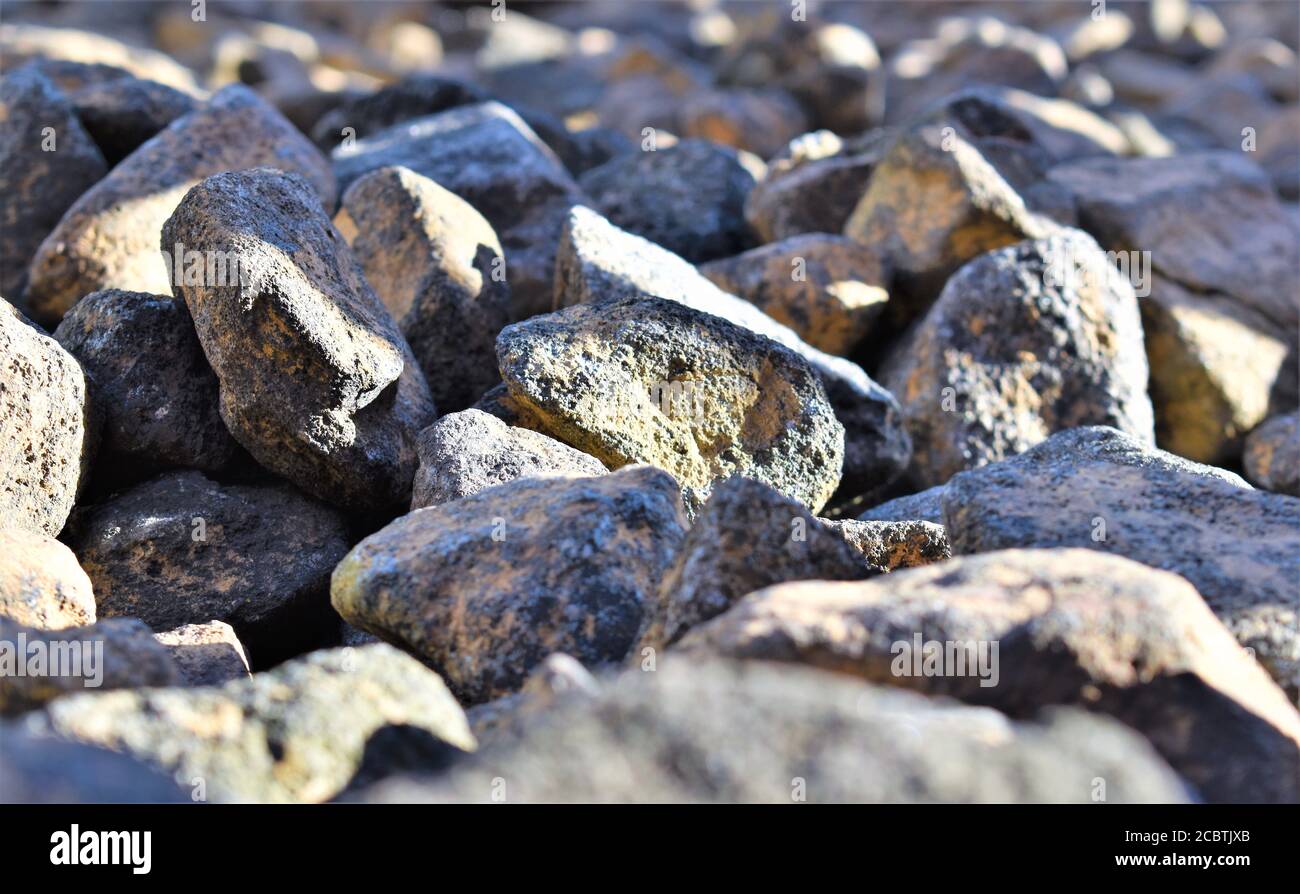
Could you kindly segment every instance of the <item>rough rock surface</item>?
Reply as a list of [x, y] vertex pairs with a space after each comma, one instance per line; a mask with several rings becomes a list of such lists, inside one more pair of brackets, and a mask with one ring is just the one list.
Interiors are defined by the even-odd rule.
[[178, 118], [194, 110], [199, 104], [189, 95], [159, 82], [124, 75], [87, 84], [70, 95], [79, 120], [103, 153], [110, 166], [114, 166]]
[[869, 563], [861, 553], [807, 511], [805, 507], [757, 480], [736, 476], [719, 483], [693, 523], [671, 568], [662, 580], [655, 614], [641, 640], [642, 647], [662, 648], [676, 642], [687, 630], [725, 611], [750, 592], [779, 582], [801, 580], [859, 580], [881, 572], [881, 567]]
[[908, 520], [863, 520], [859, 519], [827, 520], [821, 522], [835, 532], [862, 555], [870, 564], [886, 571], [932, 564], [952, 557], [946, 532], [941, 523], [914, 519]]
[[414, 439], [436, 413], [424, 377], [395, 323], [365, 279], [352, 254], [303, 179], [264, 168], [217, 175], [192, 188], [165, 224], [161, 241], [237, 259], [237, 272], [218, 281], [176, 282], [175, 291], [188, 305], [200, 343], [220, 382], [221, 417], [237, 441], [263, 466], [285, 477], [310, 494], [342, 506], [377, 513], [406, 507], [417, 462]]
[[507, 424], [495, 417], [475, 408], [441, 417], [436, 423], [420, 433], [418, 445], [420, 464], [414, 483], [411, 510], [433, 506], [470, 496], [487, 488], [520, 478], [550, 473], [564, 473], [589, 476], [604, 474], [606, 470], [599, 460], [541, 433]]
[[359, 798], [371, 802], [488, 802], [492, 801], [606, 803], [724, 802], [813, 803], [1090, 802], [1096, 777], [1106, 779], [1108, 802], [1181, 802], [1189, 799], [1185, 787], [1141, 737], [1111, 720], [1063, 708], [1049, 713], [1041, 724], [1013, 722], [991, 709], [945, 704], [812, 670], [665, 658], [655, 674], [629, 670], [592, 699], [573, 699], [527, 724], [525, 736], [503, 738], [436, 780], [393, 779], [371, 788]]
[[564, 651], [585, 664], [600, 665], [619, 661], [626, 655], [654, 601], [657, 586], [683, 536], [685, 523], [675, 482], [663, 471], [641, 466], [598, 477], [563, 475], [515, 480], [453, 502], [411, 512], [359, 543], [334, 571], [330, 600], [345, 620], [429, 659], [464, 704], [483, 702], [516, 690], [534, 667], [553, 651]]
[[490, 224], [467, 202], [425, 177], [406, 168], [390, 167], [368, 173], [349, 186], [335, 221], [365, 272], [365, 277], [399, 325], [428, 382], [435, 404], [442, 413], [464, 409], [498, 381], [493, 340], [510, 319], [510, 297], [503, 251]]
[[190, 801], [172, 780], [144, 762], [106, 749], [29, 733], [16, 723], [0, 725], [0, 804], [94, 804], [177, 803]]
[[179, 672], [166, 649], [154, 642], [148, 627], [137, 620], [128, 618], [103, 620], [88, 626], [55, 630], [40, 630], [18, 624], [0, 617], [0, 714], [12, 715], [38, 708], [52, 700], [83, 692], [93, 692], [140, 687], [176, 685], [180, 680]]
[[974, 259], [951, 277], [929, 312], [897, 350], [882, 379], [900, 401], [913, 444], [912, 479], [921, 486], [939, 486], [956, 473], [1020, 453], [1057, 431], [1090, 424], [1109, 425], [1148, 441], [1154, 440], [1153, 413], [1147, 393], [1148, 369], [1137, 299], [1129, 282], [1115, 270], [1090, 236], [1078, 230], [1064, 230], [1061, 235], [995, 250]]
[[213, 686], [250, 676], [250, 671], [247, 656], [232, 627], [220, 620], [204, 623], [188, 624], [175, 629], [154, 634], [155, 640], [168, 649], [184, 681], [190, 686]]
[[920, 492], [893, 499], [878, 505], [860, 514], [857, 518], [862, 521], [898, 521], [919, 520], [933, 523], [939, 525], [943, 524], [942, 496], [943, 490], [941, 485]]
[[473, 83], [437, 75], [415, 74], [373, 92], [346, 99], [319, 119], [310, 130], [313, 141], [324, 150], [331, 150], [346, 139], [358, 139], [368, 137], [408, 120], [428, 116], [459, 106], [482, 102], [488, 99], [487, 92]]
[[234, 459], [238, 447], [225, 427], [219, 413], [218, 382], [205, 357], [185, 303], [172, 297], [107, 289], [87, 295], [68, 312], [54, 333], [55, 339], [79, 361], [89, 376], [92, 394], [103, 419], [100, 467], [123, 471], [138, 480], [170, 466], [218, 472]]
[[109, 171], [102, 154], [86, 132], [68, 99], [38, 70], [30, 67], [8, 73], [0, 81], [0, 121], [5, 122], [0, 134], [0, 233], [0, 295], [16, 302], [24, 291], [29, 263], [41, 243], [76, 199]]
[[846, 356], [871, 331], [872, 325], [881, 315], [889, 298], [885, 286], [889, 278], [875, 250], [842, 236], [826, 234], [804, 234], [702, 265], [699, 271], [722, 290], [750, 301], [766, 314], [791, 329], [808, 345], [834, 355]]
[[1271, 418], [1254, 430], [1247, 440], [1244, 455], [1244, 462], [1247, 477], [1261, 488], [1293, 496], [1300, 497], [1300, 431], [1298, 427], [1298, 414], [1294, 412]]
[[845, 456], [842, 489], [851, 496], [883, 486], [897, 477], [909, 460], [911, 447], [896, 400], [853, 362], [823, 353], [802, 341], [792, 330], [769, 317], [753, 305], [719, 289], [684, 260], [646, 240], [618, 229], [590, 209], [579, 207], [570, 211], [558, 254], [555, 293], [556, 306], [611, 300], [648, 294], [675, 301], [699, 311], [717, 316], [777, 341], [807, 360], [820, 375], [836, 416], [845, 429]]
[[99, 435], [99, 419], [93, 407], [87, 378], [79, 363], [58, 344], [25, 319], [12, 305], [0, 298], [0, 470], [4, 471], [0, 488], [0, 516], [6, 525], [56, 536], [60, 532], [89, 473]]
[[685, 139], [669, 147], [622, 156], [584, 174], [578, 183], [597, 209], [616, 226], [647, 239], [694, 263], [731, 256], [749, 247], [750, 241], [743, 206], [755, 182], [754, 175], [743, 165], [735, 151], [705, 140]]
[[100, 617], [138, 616], [158, 632], [215, 619], [232, 624], [260, 667], [293, 653], [294, 648], [315, 644], [334, 621], [327, 602], [328, 575], [350, 546], [346, 523], [338, 513], [309, 499], [286, 485], [221, 485], [194, 471], [166, 473], [79, 514], [71, 528], [69, 542], [94, 586]]
[[[54, 324], [81, 296], [110, 287], [160, 294], [171, 292], [168, 265], [159, 251], [158, 230], [193, 185], [217, 172], [268, 165], [308, 178], [319, 202], [332, 209], [336, 198], [333, 178], [327, 161], [287, 120], [245, 86], [233, 85], [217, 93], [207, 104], [176, 120], [134, 152], [80, 197], [41, 245], [33, 259], [27, 299], [35, 317]], [[165, 246], [174, 256], [174, 243]]]
[[981, 254], [1028, 239], [1044, 238], [1054, 230], [1052, 222], [1029, 210], [1023, 199], [976, 145], [936, 124], [927, 124], [899, 134], [873, 172], [868, 186], [844, 227], [845, 235], [874, 247], [894, 272], [890, 303], [915, 317], [937, 296], [949, 276], [968, 261]]
[[192, 785], [203, 785], [207, 800], [222, 802], [318, 802], [330, 798], [346, 784], [360, 764], [369, 738], [391, 724], [415, 726], [456, 748], [468, 751], [476, 746], [463, 712], [437, 676], [412, 658], [382, 643], [369, 646], [318, 651], [256, 676], [217, 687], [149, 689], [64, 698], [27, 722], [30, 729], [113, 749], [158, 765]]
[[1089, 427], [1059, 433], [1021, 456], [955, 476], [945, 487], [943, 497], [945, 523], [955, 553], [965, 554], [1009, 548], [1079, 546], [1122, 556], [1183, 575], [1192, 584], [1242, 645], [1254, 649], [1257, 658], [1294, 700], [1300, 698], [1300, 593], [1295, 584], [1300, 571], [1300, 499], [1253, 490], [1234, 473], [1180, 459], [1108, 427]]
[[837, 421], [818, 376], [802, 358], [768, 338], [676, 302], [653, 298], [627, 298], [576, 306], [510, 326], [499, 335], [497, 346], [500, 370], [512, 396], [544, 421], [547, 432], [598, 458], [610, 469], [633, 463], [650, 463], [671, 472], [682, 486], [689, 510], [701, 505], [713, 482], [737, 473], [755, 478], [819, 511], [838, 485], [843, 457], [844, 429]]
[[377, 168], [402, 165], [428, 178], [468, 202], [492, 224], [505, 250], [515, 318], [524, 318], [549, 308], [556, 247], [567, 209], [581, 200], [581, 193], [557, 157], [513, 111], [495, 102], [462, 107], [402, 124], [333, 151], [340, 188], [345, 190], [358, 178]]
[[1073, 705], [1112, 715], [1144, 734], [1167, 761], [1211, 801], [1288, 802], [1300, 801], [1300, 717], [1285, 696], [1214, 617], [1193, 587], [1176, 575], [1150, 569], [1126, 559], [1079, 550], [1016, 550], [966, 558], [865, 583], [808, 582], [775, 586], [749, 596], [731, 612], [694, 631], [680, 647], [733, 657], [804, 663], [918, 691], [998, 708], [1013, 716], [1031, 716], [1047, 705]]
[[96, 619], [96, 606], [91, 582], [68, 547], [48, 535], [18, 527], [0, 527], [0, 608], [0, 616], [21, 625], [42, 630], [56, 630], [93, 624]]

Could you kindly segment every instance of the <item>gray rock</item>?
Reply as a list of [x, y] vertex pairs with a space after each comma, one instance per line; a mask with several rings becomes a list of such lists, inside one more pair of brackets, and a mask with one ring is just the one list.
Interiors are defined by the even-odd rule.
[[578, 207], [570, 211], [557, 258], [556, 305], [561, 306], [620, 299], [648, 294], [669, 299], [701, 312], [717, 316], [776, 341], [805, 359], [819, 373], [837, 418], [845, 429], [844, 469], [841, 490], [851, 496], [884, 486], [898, 476], [907, 463], [911, 448], [895, 398], [872, 380], [856, 363], [823, 353], [805, 343], [789, 328], [770, 318], [751, 303], [722, 291], [682, 259], [644, 239], [621, 231], [589, 209]]
[[19, 527], [0, 527], [0, 555], [5, 559], [0, 564], [0, 616], [21, 625], [42, 630], [56, 630], [93, 624], [96, 619], [96, 606], [91, 582], [68, 547], [46, 534]]
[[683, 489], [688, 510], [694, 511], [706, 498], [713, 483], [737, 473], [756, 478], [818, 511], [833, 494], [841, 476], [844, 436], [817, 375], [802, 358], [770, 339], [677, 302], [645, 297], [578, 305], [507, 327], [497, 339], [499, 367], [512, 397], [543, 421], [546, 432], [614, 467], [647, 462], [673, 473]]
[[153, 635], [155, 640], [168, 649], [185, 682], [192, 686], [213, 686], [250, 676], [248, 659], [234, 630], [230, 625], [220, 621], [212, 622], [189, 624]]
[[434, 114], [464, 105], [484, 102], [489, 98], [487, 92], [473, 83], [433, 74], [414, 74], [374, 91], [349, 98], [322, 116], [310, 130], [312, 141], [327, 152], [348, 139], [364, 139], [405, 121]]
[[146, 763], [108, 749], [31, 734], [16, 724], [0, 726], [0, 804], [99, 804], [178, 803], [190, 800], [173, 781]]
[[317, 802], [327, 800], [343, 788], [360, 765], [369, 739], [389, 724], [415, 726], [454, 748], [468, 750], [476, 746], [463, 713], [437, 675], [389, 645], [318, 651], [255, 676], [218, 687], [149, 689], [64, 698], [28, 719], [28, 730], [110, 748], [156, 765], [203, 792], [205, 800], [224, 802]]
[[1189, 798], [1184, 786], [1141, 737], [1115, 722], [1068, 709], [1053, 710], [1041, 723], [1017, 723], [990, 709], [950, 705], [901, 692], [866, 686], [839, 675], [805, 669], [777, 669], [759, 664], [706, 663], [665, 657], [656, 673], [630, 671], [608, 684], [596, 698], [571, 700], [537, 717], [520, 737], [503, 738], [438, 779], [394, 779], [368, 790], [358, 798], [369, 802], [538, 802], [613, 803], [718, 802], [816, 803], [1091, 802], [1097, 778], [1105, 779], [1109, 802], [1182, 802]]
[[883, 374], [884, 383], [899, 398], [913, 444], [911, 478], [923, 486], [941, 485], [956, 473], [1022, 452], [1057, 431], [1089, 424], [1110, 425], [1153, 444], [1153, 413], [1147, 393], [1148, 368], [1138, 304], [1131, 285], [1111, 264], [1090, 236], [1078, 230], [1064, 230], [1061, 235], [995, 250], [973, 260], [953, 275], [928, 313], [899, 348]]
[[414, 483], [411, 510], [434, 506], [473, 495], [487, 488], [521, 478], [552, 473], [564, 473], [590, 476], [604, 474], [606, 470], [599, 460], [538, 432], [509, 425], [480, 410], [469, 409], [444, 416], [419, 435], [420, 464]]
[[22, 316], [12, 305], [0, 298], [0, 470], [4, 470], [0, 493], [0, 514], [6, 524], [54, 536], [60, 532], [89, 473], [99, 437], [100, 420], [92, 404], [88, 380], [76, 359]]
[[943, 525], [942, 499], [943, 486], [936, 486], [920, 492], [894, 499], [878, 505], [860, 514], [857, 519], [864, 521], [896, 521], [919, 520]]
[[218, 620], [232, 624], [260, 667], [322, 642], [335, 622], [327, 604], [328, 579], [333, 567], [347, 552], [349, 541], [346, 523], [338, 513], [307, 498], [287, 485], [220, 485], [196, 471], [168, 473], [137, 486], [100, 505], [80, 511], [67, 539], [93, 584], [100, 617], [138, 616], [160, 633], [184, 625]]
[[92, 394], [105, 422], [96, 476], [111, 474], [115, 480], [140, 480], [172, 466], [218, 472], [234, 460], [238, 447], [222, 422], [219, 411], [218, 382], [204, 354], [185, 303], [173, 297], [106, 289], [86, 296], [71, 309], [54, 332], [55, 339], [78, 360], [89, 375]]
[[134, 77], [124, 73], [122, 77], [99, 80], [87, 84], [69, 95], [79, 119], [99, 148], [110, 166], [116, 165], [173, 121], [194, 110], [199, 105], [192, 96], [161, 83]]
[[520, 687], [530, 671], [553, 651], [563, 651], [590, 665], [618, 662], [626, 655], [653, 603], [656, 587], [682, 538], [685, 526], [675, 481], [663, 471], [642, 466], [592, 478], [557, 475], [516, 480], [443, 505], [414, 511], [360, 542], [334, 570], [330, 600], [343, 619], [428, 659], [464, 704], [474, 704], [511, 693]]
[[946, 532], [941, 523], [915, 519], [905, 520], [866, 520], [854, 519], [826, 520], [821, 522], [835, 532], [862, 555], [873, 566], [888, 571], [930, 564], [951, 558], [951, 551]]
[[491, 226], [469, 204], [429, 179], [404, 168], [383, 168], [361, 177], [348, 188], [335, 222], [364, 270], [367, 280], [396, 320], [421, 367], [437, 406], [443, 413], [464, 409], [498, 381], [494, 350], [495, 336], [509, 322], [510, 296], [503, 251]]
[[550, 308], [556, 247], [567, 209], [582, 200], [579, 190], [557, 157], [513, 111], [493, 101], [451, 110], [398, 125], [334, 151], [335, 172], [344, 191], [362, 175], [382, 167], [403, 166], [431, 179], [471, 204], [493, 226], [506, 252], [515, 318], [523, 318]]
[[945, 522], [955, 554], [967, 554], [1016, 547], [1085, 547], [1133, 559], [1156, 568], [1177, 572], [1190, 581], [1241, 644], [1254, 650], [1257, 658], [1293, 699], [1300, 698], [1300, 592], [1294, 584], [1300, 571], [1300, 499], [1253, 490], [1234, 473], [1180, 459], [1108, 427], [1087, 427], [1059, 433], [1020, 456], [955, 476], [945, 487], [943, 497]]
[[302, 178], [265, 168], [217, 175], [192, 188], [163, 227], [163, 245], [182, 244], [192, 250], [237, 260], [225, 277], [177, 280], [174, 290], [188, 305], [200, 343], [220, 382], [221, 417], [231, 434], [261, 465], [285, 477], [313, 496], [363, 512], [399, 511], [409, 504], [411, 482], [417, 465], [415, 437], [436, 415], [426, 382], [399, 329], [365, 279], [354, 257]]
[[1300, 497], [1300, 414], [1292, 412], [1271, 418], [1253, 431], [1247, 439], [1244, 454], [1244, 463], [1247, 477], [1263, 489]]

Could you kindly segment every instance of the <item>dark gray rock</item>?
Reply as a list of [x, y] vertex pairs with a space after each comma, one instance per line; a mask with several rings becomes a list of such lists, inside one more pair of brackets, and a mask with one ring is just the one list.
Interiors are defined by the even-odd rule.
[[173, 781], [145, 762], [107, 749], [28, 733], [15, 723], [0, 727], [0, 804], [118, 804], [187, 802], [191, 799]]

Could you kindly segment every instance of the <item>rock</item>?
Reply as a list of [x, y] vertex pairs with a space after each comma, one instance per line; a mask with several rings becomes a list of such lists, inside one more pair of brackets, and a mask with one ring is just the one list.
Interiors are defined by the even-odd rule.
[[127, 43], [109, 36], [75, 28], [53, 27], [23, 22], [0, 25], [0, 54], [6, 58], [6, 67], [35, 59], [64, 61], [92, 65], [113, 66], [127, 71], [136, 77], [157, 81], [192, 95], [200, 92], [194, 72], [159, 51]]
[[419, 435], [420, 466], [415, 478], [411, 509], [434, 506], [471, 496], [490, 487], [521, 478], [552, 473], [592, 476], [604, 474], [606, 470], [599, 460], [538, 432], [510, 425], [480, 410], [469, 409], [444, 416]]
[[623, 660], [653, 604], [655, 588], [685, 533], [676, 482], [661, 470], [637, 467], [598, 477], [559, 475], [518, 479], [449, 503], [414, 511], [360, 542], [334, 570], [330, 600], [344, 620], [428, 659], [464, 704], [475, 704], [516, 691], [536, 665], [553, 651], [564, 651], [586, 664], [600, 665]]
[[1054, 232], [1054, 224], [1027, 208], [1024, 200], [976, 145], [954, 130], [949, 134], [938, 124], [927, 124], [900, 134], [876, 167], [867, 188], [844, 227], [845, 235], [874, 247], [896, 275], [889, 294], [902, 322], [921, 314], [936, 297], [951, 274], [978, 255], [1028, 239], [1044, 238]]
[[96, 619], [95, 600], [91, 583], [72, 552], [65, 545], [45, 534], [17, 527], [0, 527], [0, 553], [5, 559], [0, 565], [0, 616], [22, 626], [43, 630], [56, 630], [93, 624]]
[[1255, 491], [1234, 473], [1194, 463], [1156, 449], [1111, 428], [1089, 427], [1059, 433], [1021, 456], [954, 476], [943, 493], [945, 524], [956, 555], [1010, 548], [1081, 546], [1129, 558], [1180, 574], [1192, 583], [1242, 645], [1254, 649], [1257, 658], [1294, 700], [1300, 693], [1300, 596], [1294, 584], [1300, 569], [1300, 504], [1295, 498]]
[[887, 387], [898, 397], [914, 447], [911, 477], [923, 487], [941, 485], [954, 474], [1020, 453], [1057, 431], [1088, 424], [1109, 425], [1153, 443], [1153, 413], [1147, 391], [1148, 372], [1137, 300], [1132, 287], [1085, 232], [1064, 229], [1061, 235], [994, 250], [971, 261], [951, 277], [936, 301], [882, 373]]
[[706, 663], [666, 658], [656, 673], [629, 671], [606, 686], [596, 698], [571, 700], [536, 718], [522, 735], [495, 743], [440, 777], [395, 779], [368, 790], [359, 799], [371, 802], [489, 802], [660, 803], [811, 802], [815, 803], [1090, 802], [1097, 778], [1105, 779], [1110, 802], [1187, 801], [1187, 789], [1141, 737], [1109, 719], [1067, 709], [1052, 711], [1041, 724], [1014, 722], [989, 709], [945, 704], [902, 692], [866, 686], [836, 674], [796, 668], [778, 669], [758, 663]]
[[77, 361], [58, 344], [25, 319], [12, 305], [0, 298], [0, 468], [3, 472], [3, 484], [0, 488], [0, 515], [6, 525], [53, 536], [61, 531], [89, 472], [99, 436], [99, 419], [91, 402], [86, 376]]
[[1015, 550], [959, 559], [862, 583], [809, 582], [779, 585], [751, 595], [729, 613], [692, 632], [680, 648], [731, 657], [803, 663], [925, 693], [995, 707], [1013, 716], [1030, 716], [1048, 705], [1071, 705], [1114, 716], [1146, 736], [1158, 752], [1211, 802], [1294, 802], [1300, 798], [1300, 718], [1280, 690], [1232, 638], [1185, 579], [1120, 558], [1082, 550]]
[[[85, 294], [111, 287], [164, 295], [171, 291], [168, 263], [159, 252], [158, 232], [188, 191], [204, 178], [222, 171], [269, 165], [308, 178], [319, 201], [332, 208], [335, 201], [334, 183], [326, 161], [276, 110], [243, 86], [233, 85], [220, 91], [205, 105], [176, 120], [125, 159], [76, 201], [41, 245], [32, 262], [27, 298], [35, 317], [52, 325]], [[165, 248], [176, 267], [174, 242]]]
[[64, 212], [108, 171], [104, 158], [77, 117], [74, 108], [61, 91], [37, 70], [30, 67], [8, 73], [0, 81], [0, 119], [5, 122], [0, 138], [0, 232], [0, 295], [17, 302], [26, 288], [28, 265], [43, 239], [55, 228]]
[[100, 617], [138, 616], [158, 632], [217, 619], [232, 625], [260, 668], [327, 640], [323, 632], [335, 623], [326, 601], [329, 573], [349, 548], [348, 526], [339, 514], [304, 497], [287, 485], [221, 485], [194, 471], [166, 473], [78, 514], [68, 541], [93, 584]]
[[255, 676], [218, 687], [150, 689], [64, 698], [27, 722], [33, 732], [51, 732], [68, 739], [108, 747], [159, 766], [203, 791], [206, 800], [221, 802], [320, 802], [342, 789], [360, 765], [368, 738], [390, 724], [416, 726], [459, 750], [476, 747], [463, 713], [439, 678], [415, 660], [384, 644], [371, 646], [317, 651]]
[[481, 87], [469, 82], [432, 74], [418, 73], [374, 91], [349, 98], [321, 117], [310, 130], [312, 139], [322, 150], [329, 151], [341, 143], [372, 136], [400, 123], [438, 113], [457, 107], [486, 101], [489, 97]]
[[1195, 134], [1195, 139], [1180, 141], [1196, 148], [1243, 149], [1243, 129], [1252, 127], [1258, 130], [1261, 124], [1276, 116], [1282, 109], [1268, 94], [1264, 87], [1252, 74], [1241, 73], [1234, 75], [1206, 76], [1192, 79], [1163, 103], [1157, 113], [1163, 129], [1174, 134], [1177, 141], [1179, 132], [1185, 129]]
[[939, 525], [943, 525], [942, 497], [943, 489], [941, 485], [917, 493], [892, 499], [860, 514], [857, 520], [864, 521], [898, 521], [919, 520], [933, 523]]
[[887, 275], [875, 250], [845, 237], [827, 234], [805, 234], [702, 265], [699, 271], [721, 289], [753, 303], [768, 316], [789, 327], [808, 345], [834, 355], [847, 356], [868, 333], [888, 302]]
[[841, 490], [851, 496], [887, 485], [906, 467], [911, 448], [896, 401], [857, 365], [845, 359], [828, 355], [803, 342], [792, 330], [769, 317], [752, 304], [717, 288], [684, 260], [639, 237], [621, 231], [589, 209], [578, 207], [571, 210], [557, 257], [556, 304], [560, 306], [641, 296], [648, 294], [678, 302], [698, 311], [717, 316], [774, 340], [804, 358], [819, 374], [836, 416], [845, 429], [845, 458]]
[[1247, 439], [1244, 454], [1244, 463], [1247, 477], [1263, 489], [1300, 497], [1300, 434], [1298, 430], [1298, 413], [1294, 412], [1273, 417], [1256, 428]]
[[231, 626], [221, 621], [212, 622], [189, 624], [167, 631], [154, 634], [154, 639], [168, 649], [185, 682], [192, 686], [215, 686], [250, 676], [249, 664], [243, 648]]
[[197, 108], [199, 103], [191, 96], [164, 84], [127, 75], [90, 83], [70, 95], [78, 118], [102, 152], [109, 165], [114, 166], [175, 120]]
[[180, 680], [179, 671], [164, 648], [154, 642], [147, 627], [136, 619], [102, 620], [94, 624], [57, 630], [40, 630], [15, 623], [6, 618], [0, 618], [0, 714], [13, 715], [38, 708], [51, 701], [87, 690], [101, 691], [141, 687], [174, 685]]
[[1258, 37], [1238, 40], [1228, 45], [1206, 66], [1205, 74], [1212, 79], [1239, 74], [1248, 74], [1256, 78], [1277, 101], [1288, 103], [1300, 102], [1300, 62], [1295, 51], [1284, 43], [1272, 38]]
[[189, 800], [173, 781], [144, 762], [103, 748], [29, 734], [16, 723], [0, 727], [0, 804], [106, 804], [175, 803]]
[[800, 137], [790, 143], [783, 156], [769, 162], [765, 176], [757, 182], [746, 200], [745, 218], [762, 242], [774, 242], [805, 233], [840, 233], [866, 189], [872, 173], [889, 145], [889, 132], [875, 131], [854, 139], [844, 140], [829, 131], [818, 131]]
[[1300, 321], [1300, 291], [1296, 271], [1300, 269], [1300, 248], [1267, 175], [1239, 152], [1200, 152], [1167, 158], [1087, 159], [1056, 167], [1049, 176], [1074, 193], [1082, 224], [1106, 249], [1149, 252], [1154, 271], [1196, 292], [1221, 292], [1256, 310], [1293, 334]]
[[512, 396], [542, 420], [548, 433], [614, 467], [646, 462], [671, 472], [682, 487], [689, 512], [703, 504], [714, 482], [735, 474], [753, 477], [818, 511], [837, 488], [843, 457], [844, 434], [817, 375], [803, 359], [768, 338], [676, 302], [646, 297], [579, 305], [509, 326], [498, 336], [497, 350], [501, 374]]
[[425, 380], [397, 326], [367, 283], [358, 264], [303, 179], [265, 168], [217, 175], [192, 188], [163, 227], [162, 242], [233, 260], [238, 273], [208, 282], [177, 281], [175, 291], [188, 305], [200, 343], [220, 383], [220, 416], [236, 440], [263, 466], [285, 477], [311, 495], [348, 508], [378, 514], [406, 507], [416, 466], [415, 437], [436, 415]]
[[335, 223], [349, 243], [367, 278], [405, 336], [428, 382], [435, 403], [443, 413], [464, 409], [498, 381], [494, 351], [495, 336], [508, 323], [511, 307], [503, 251], [491, 226], [468, 203], [426, 178], [404, 167], [375, 170], [354, 182], [346, 192]]
[[1149, 296], [1140, 302], [1150, 371], [1150, 392], [1155, 411], [1157, 444], [1173, 453], [1201, 462], [1229, 463], [1239, 458], [1245, 435], [1265, 419], [1276, 405], [1294, 404], [1297, 378], [1295, 348], [1287, 343], [1285, 331], [1263, 314], [1222, 293], [1193, 291], [1164, 276], [1152, 275]]
[[802, 580], [858, 580], [881, 572], [881, 567], [869, 564], [862, 554], [796, 502], [757, 480], [736, 476], [718, 483], [694, 522], [660, 587], [657, 610], [641, 640], [641, 648], [661, 649], [677, 641], [689, 629], [726, 611], [748, 593], [779, 582]]
[[556, 247], [567, 209], [581, 200], [580, 192], [558, 158], [513, 111], [495, 102], [456, 108], [399, 125], [333, 151], [335, 168], [342, 189], [368, 172], [388, 166], [403, 166], [429, 178], [471, 204], [493, 226], [505, 250], [515, 318], [524, 318], [550, 308]]
[[728, 88], [701, 91], [688, 96], [681, 109], [681, 135], [753, 153], [762, 159], [778, 153], [784, 145], [807, 129], [807, 121], [798, 103], [785, 91], [778, 89], [748, 89]]
[[90, 378], [92, 395], [105, 420], [96, 475], [108, 475], [115, 480], [141, 480], [171, 466], [215, 472], [224, 469], [236, 457], [237, 445], [222, 422], [219, 411], [218, 382], [205, 357], [185, 303], [172, 297], [107, 289], [90, 294], [73, 306], [54, 333], [54, 338], [78, 360]]
[[541, 713], [552, 710], [562, 700], [593, 697], [599, 692], [600, 684], [577, 660], [563, 653], [554, 653], [541, 662], [530, 674], [519, 691], [469, 709], [466, 714], [480, 747], [489, 745], [494, 739], [521, 734], [529, 720]]
[[872, 566], [888, 571], [931, 564], [952, 557], [946, 531], [940, 523], [922, 520], [823, 520], [822, 524], [836, 533], [861, 554]]
[[750, 243], [743, 205], [756, 180], [734, 150], [699, 139], [685, 139], [669, 147], [619, 157], [581, 176], [579, 183], [598, 211], [619, 227], [647, 239], [694, 263], [730, 256], [746, 249]]

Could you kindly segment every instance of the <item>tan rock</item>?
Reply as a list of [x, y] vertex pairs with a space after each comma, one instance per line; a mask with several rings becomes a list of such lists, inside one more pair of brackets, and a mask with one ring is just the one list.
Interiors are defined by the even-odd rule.
[[155, 634], [154, 639], [167, 648], [186, 683], [192, 686], [213, 686], [250, 676], [249, 662], [232, 626], [220, 621], [211, 621], [206, 623], [191, 624]]
[[91, 582], [70, 549], [49, 535], [15, 527], [0, 528], [0, 606], [0, 616], [21, 625], [42, 630], [56, 630], [93, 624], [96, 619], [95, 601]]

